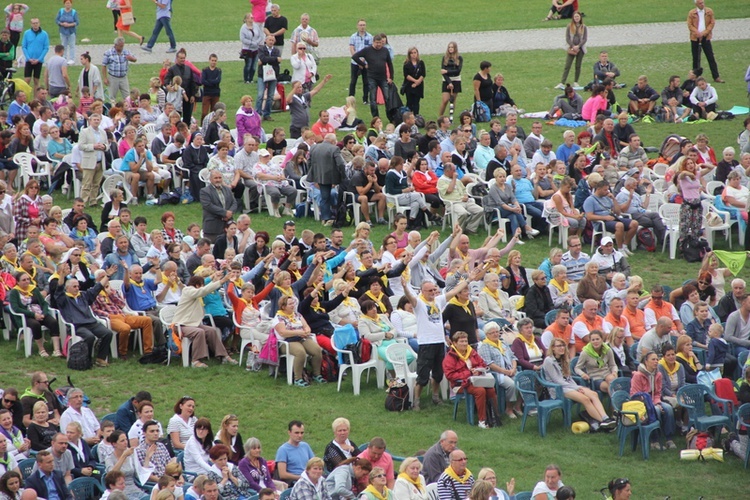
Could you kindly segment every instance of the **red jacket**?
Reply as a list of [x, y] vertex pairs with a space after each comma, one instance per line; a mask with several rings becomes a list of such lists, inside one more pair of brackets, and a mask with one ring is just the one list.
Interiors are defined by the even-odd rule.
[[[467, 365], [455, 352], [451, 347], [445, 355], [442, 366], [444, 374], [452, 386], [464, 386], [468, 385], [469, 378], [472, 374]], [[487, 366], [476, 350], [472, 348], [469, 359], [473, 368], [486, 368]]]
[[437, 194], [437, 186], [438, 178], [435, 173], [430, 170], [426, 172], [415, 172], [412, 176], [412, 182], [417, 192], [427, 194]]
[[655, 405], [661, 402], [662, 386], [663, 382], [661, 373], [657, 368], [655, 376], [654, 392], [651, 392], [650, 383], [646, 375], [645, 375], [638, 370], [633, 373], [631, 383], [630, 396], [638, 392], [645, 392], [651, 394], [652, 401]]

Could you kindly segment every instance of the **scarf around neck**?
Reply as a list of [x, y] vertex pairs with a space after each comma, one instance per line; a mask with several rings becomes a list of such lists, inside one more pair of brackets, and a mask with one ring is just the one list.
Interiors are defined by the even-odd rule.
[[601, 354], [597, 353], [592, 344], [590, 343], [585, 345], [582, 351], [594, 359], [597, 363], [598, 368], [603, 368], [605, 363], [605, 358], [611, 348], [607, 344], [603, 343], [601, 349]]

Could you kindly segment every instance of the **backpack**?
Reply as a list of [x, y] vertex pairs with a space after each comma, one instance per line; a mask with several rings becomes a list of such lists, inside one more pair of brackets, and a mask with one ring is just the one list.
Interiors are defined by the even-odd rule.
[[713, 440], [711, 436], [708, 432], [698, 432], [697, 430], [693, 429], [686, 435], [687, 449], [691, 449], [702, 450], [706, 448], [713, 448]]
[[143, 355], [139, 360], [139, 364], [161, 364], [166, 362], [168, 357], [168, 351], [166, 346], [154, 346], [152, 352], [148, 354]]
[[338, 380], [339, 370], [338, 365], [334, 356], [324, 349], [322, 351], [321, 372], [321, 376], [328, 382], [335, 382]]
[[644, 422], [647, 417], [647, 411], [645, 405], [642, 401], [633, 400], [627, 401], [622, 404], [622, 408], [621, 421], [624, 426], [635, 426], [637, 423], [634, 419], [634, 416], [629, 413], [636, 413], [638, 416], [640, 421]]
[[485, 103], [481, 101], [475, 101], [472, 107], [471, 113], [475, 121], [479, 123], [489, 122], [491, 118], [491, 112], [489, 106]]
[[182, 353], [182, 345], [178, 330], [175, 325], [171, 325], [167, 337], [167, 346], [170, 354], [174, 356], [180, 356]]
[[411, 408], [411, 404], [408, 386], [403, 381], [399, 380], [390, 386], [385, 401], [385, 409], [389, 411], [399, 411], [397, 412], [408, 410]]
[[656, 252], [656, 241], [652, 232], [648, 228], [640, 227], [637, 233], [637, 239], [638, 247], [645, 250], [649, 252]]
[[650, 394], [643, 392], [639, 392], [631, 395], [631, 400], [641, 401], [644, 405], [646, 410], [646, 417], [644, 421], [642, 418], [642, 424], [646, 425], [658, 421], [658, 416]]
[[157, 204], [162, 206], [165, 205], [176, 205], [180, 203], [182, 196], [181, 189], [177, 188], [172, 191], [164, 192], [160, 195], [158, 199]]
[[369, 340], [365, 338], [361, 338], [355, 343], [349, 344], [344, 347], [344, 350], [352, 351], [352, 355], [354, 364], [359, 364], [364, 363], [369, 361], [371, 357], [372, 346]]
[[416, 116], [415, 114], [415, 124], [417, 127], [421, 129], [425, 127], [425, 122], [426, 124], [424, 117], [421, 115], [417, 114]]
[[688, 236], [683, 240], [682, 248], [683, 256], [687, 262], [701, 262], [707, 253], [711, 251], [707, 241], [698, 238], [694, 236]]
[[482, 183], [476, 183], [472, 188], [470, 193], [472, 197], [478, 197], [484, 199], [484, 197], [489, 195], [489, 191], [486, 184]]
[[84, 371], [92, 368], [92, 359], [87, 344], [82, 339], [69, 346], [67, 357], [67, 367], [72, 370], [79, 370]]

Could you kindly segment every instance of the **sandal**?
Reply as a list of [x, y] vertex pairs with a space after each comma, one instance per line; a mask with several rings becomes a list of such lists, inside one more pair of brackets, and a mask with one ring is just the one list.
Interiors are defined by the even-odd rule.
[[310, 384], [306, 381], [303, 379], [298, 379], [294, 381], [294, 385], [300, 387], [309, 387]]
[[200, 361], [193, 361], [190, 365], [194, 368], [208, 368], [208, 365]]
[[318, 375], [314, 377], [313, 376], [313, 380], [318, 383], [323, 384], [329, 383], [328, 382], [322, 375]]
[[64, 356], [60, 350], [54, 350], [52, 354], [52, 357], [59, 358]]
[[48, 358], [49, 356], [49, 355], [45, 349], [43, 347], [39, 352], [40, 357], [44, 358]]

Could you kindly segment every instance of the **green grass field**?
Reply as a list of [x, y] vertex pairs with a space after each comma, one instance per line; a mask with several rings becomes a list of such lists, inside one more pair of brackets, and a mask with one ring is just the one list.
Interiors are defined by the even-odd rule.
[[[507, 422], [502, 428], [483, 431], [465, 424], [463, 405], [456, 423], [451, 420], [451, 408], [424, 404], [422, 413], [391, 414], [383, 409], [384, 394], [372, 382], [363, 387], [361, 396], [352, 397], [350, 377], [338, 394], [332, 385], [298, 389], [269, 378], [266, 373], [248, 373], [236, 367], [215, 365], [208, 370], [143, 366], [132, 360], [85, 373], [68, 371], [62, 361], [35, 357], [26, 360], [7, 342], [0, 351], [0, 362], [4, 367], [0, 386], [27, 387], [31, 372], [41, 368], [62, 381], [67, 374], [92, 397], [94, 411], [101, 416], [112, 411], [138, 390], [149, 389], [155, 398], [157, 418], [165, 425], [175, 401], [187, 393], [197, 399], [197, 414], [209, 417], [216, 427], [225, 413], [239, 414], [242, 436], [262, 439], [265, 458], [273, 458], [276, 449], [286, 438], [286, 422], [296, 417], [306, 422], [307, 440], [319, 455], [331, 437], [330, 422], [340, 415], [352, 420], [352, 438], [358, 445], [377, 435], [383, 436], [394, 453], [408, 455], [431, 446], [444, 428], [456, 428], [474, 474], [483, 466], [495, 467], [500, 485], [515, 476], [517, 491], [531, 490], [549, 462], [562, 466], [564, 482], [575, 487], [580, 499], [599, 498], [598, 490], [614, 477], [628, 477], [633, 483], [633, 498], [734, 499], [747, 495], [747, 474], [738, 459], [727, 455], [725, 463], [680, 462], [678, 452], [652, 452], [649, 462], [643, 462], [639, 450], [618, 459], [615, 435], [574, 435], [563, 427], [559, 413], [552, 418], [549, 435], [543, 439], [537, 435], [535, 418], [521, 435], [519, 421]], [[546, 14], [548, 1], [534, 0], [512, 10], [496, 2], [477, 0], [463, 16], [449, 3], [380, 4], [372, 13], [359, 9], [351, 16], [339, 15], [340, 2], [318, 5], [311, 9], [312, 23], [323, 36], [350, 35], [357, 17], [366, 16], [373, 32], [386, 22], [391, 33], [445, 32], [562, 26], [538, 21]], [[483, 58], [492, 61], [494, 71], [504, 72], [507, 86], [518, 104], [531, 112], [550, 108], [564, 60], [563, 51], [533, 51], [520, 53], [466, 54], [464, 73], [471, 76]], [[620, 80], [631, 85], [640, 73], [648, 73], [654, 87], [661, 90], [670, 74], [683, 75], [690, 62], [688, 43], [647, 47], [611, 47], [610, 54], [624, 72]], [[175, 29], [179, 40], [234, 40], [247, 2], [232, 2], [213, 12], [208, 24], [196, 0], [175, 2]], [[629, 3], [597, 3], [586, 5], [587, 23], [601, 24], [683, 20], [692, 3], [681, 5], [634, 0]], [[742, 126], [741, 119], [704, 125], [634, 124], [646, 144], [658, 146], [665, 135], [675, 132], [691, 137], [705, 131], [717, 151], [734, 144]], [[748, 45], [744, 42], [717, 42], [714, 49], [727, 84], [718, 86], [721, 108], [748, 103], [742, 80]], [[657, 282], [674, 286], [695, 275], [698, 265], [668, 260], [667, 254], [638, 252], [631, 260], [634, 274], [640, 274], [648, 285]], [[110, 43], [112, 36], [110, 18], [103, 1], [77, 1], [83, 24], [78, 38], [89, 37], [95, 43]], [[349, 77], [349, 61], [342, 59], [325, 59], [322, 72], [334, 74], [334, 79], [315, 100], [313, 111], [343, 104]], [[232, 115], [242, 94], [256, 95], [256, 87], [241, 84], [241, 64], [233, 54], [219, 54], [224, 72], [223, 97]], [[427, 57], [427, 97], [422, 104], [424, 116], [434, 119], [438, 108], [437, 57]], [[549, 253], [546, 237], [529, 242], [522, 248], [524, 265], [535, 268]], [[153, 22], [153, 4], [135, 1], [138, 31], [148, 36]], [[180, 228], [201, 220], [200, 204], [173, 207]], [[709, 3], [721, 18], [746, 16], [742, 3], [723, 0]], [[158, 67], [137, 64], [132, 67], [131, 85], [142, 87]], [[254, 213], [252, 228], [279, 234], [279, 220]], [[162, 208], [139, 205], [132, 212], [148, 217], [150, 230], [157, 227]], [[30, 16], [44, 9], [43, 24], [49, 28], [57, 8], [32, 0]], [[281, 6], [293, 29], [305, 3], [294, 1]], [[544, 133], [558, 145], [563, 129], [545, 125]], [[308, 219], [298, 222], [298, 233], [303, 229], [321, 230], [314, 220]], [[288, 114], [276, 113], [272, 125], [288, 128]], [[377, 242], [387, 233], [385, 227], [375, 226], [371, 238]], [[469, 108], [470, 98], [466, 93], [459, 98], [456, 110]], [[594, 54], [585, 57], [584, 68], [592, 67]], [[369, 110], [360, 107], [359, 116], [369, 121]], [[58, 195], [55, 201], [65, 208], [70, 203]], [[620, 103], [625, 102], [625, 89], [616, 92]], [[482, 237], [474, 236], [472, 246], [481, 244]], [[531, 121], [520, 120], [528, 132]], [[350, 237], [352, 228], [345, 228], [345, 236]], [[718, 248], [727, 247], [718, 237]]]
[[[471, 7], [458, 9], [456, 5], [446, 0], [431, 2], [412, 2], [407, 5], [395, 0], [386, 0], [375, 5], [346, 4], [338, 1], [317, 3], [313, 6], [300, 0], [292, 0], [279, 3], [282, 15], [289, 20], [289, 34], [299, 23], [299, 17], [304, 11], [311, 15], [311, 24], [322, 37], [351, 35], [356, 29], [357, 20], [362, 17], [366, 18], [370, 33], [404, 34], [524, 29], [562, 26], [565, 21], [541, 22], [548, 12], [551, 1], [546, 0], [531, 0], [520, 5], [501, 3], [490, 0], [476, 0], [471, 2]], [[218, 4], [220, 8], [205, 12], [206, 4], [198, 0], [180, 0], [173, 3], [173, 27], [177, 41], [236, 40], [245, 13], [250, 11], [249, 1], [232, 0]], [[693, 2], [653, 2], [646, 0], [634, 0], [630, 2], [599, 2], [581, 2], [581, 9], [586, 15], [586, 24], [597, 25], [685, 21]], [[81, 22], [77, 39], [90, 38], [92, 43], [110, 43], [113, 31], [112, 15], [105, 7], [105, 0], [78, 0], [73, 7], [78, 11]], [[58, 39], [54, 21], [60, 2], [51, 3], [47, 0], [32, 0], [25, 2], [31, 7], [28, 16], [39, 16], [43, 27], [49, 31], [53, 41]], [[143, 0], [132, 0], [137, 23], [131, 29], [148, 38], [153, 28], [155, 8], [152, 2]], [[746, 3], [729, 0], [716, 0], [707, 3], [715, 12], [718, 20], [748, 16]]]

